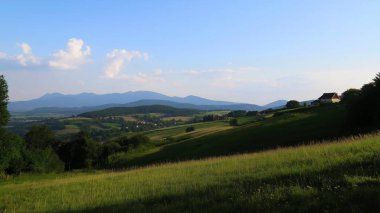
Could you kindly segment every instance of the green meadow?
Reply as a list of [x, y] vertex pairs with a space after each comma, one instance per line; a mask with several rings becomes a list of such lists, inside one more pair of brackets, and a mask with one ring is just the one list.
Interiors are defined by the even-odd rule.
[[219, 157], [175, 163], [161, 164], [121, 171], [74, 172], [59, 174], [24, 176], [3, 181], [0, 185], [0, 211], [5, 212], [216, 212], [327, 212], [374, 212], [380, 210], [380, 178], [379, 174], [380, 154], [380, 135], [375, 134], [312, 145], [278, 149], [250, 154], [242, 154], [225, 157]]
[[[326, 106], [289, 111], [275, 115], [271, 114], [265, 120], [258, 120], [253, 117], [245, 117], [239, 118], [240, 126], [234, 127], [229, 125], [227, 121], [220, 121], [200, 123], [194, 126], [196, 131], [185, 133], [187, 125], [150, 131], [143, 133], [152, 139], [152, 143], [146, 146], [126, 153], [120, 153], [110, 156], [110, 165], [114, 168], [122, 168], [139, 165], [138, 166], [161, 162], [168, 162], [198, 159], [214, 156], [221, 156], [241, 153], [262, 151], [275, 148], [300, 145], [314, 141], [333, 139], [349, 135], [351, 131], [347, 125], [346, 111], [343, 106], [334, 105], [330, 106]], [[177, 140], [163, 140], [169, 137], [173, 138]]]
[[[262, 116], [242, 117], [238, 118], [238, 126], [232, 126], [225, 120], [181, 125], [141, 132], [150, 138], [150, 142], [127, 152], [116, 153], [108, 157], [109, 170], [80, 170], [54, 174], [23, 174], [17, 177], [9, 177], [0, 181], [0, 212], [217, 212], [373, 212], [380, 211], [380, 177], [379, 173], [380, 155], [380, 135], [375, 133], [371, 134], [353, 136], [347, 120], [347, 111], [341, 104], [279, 111]], [[189, 126], [194, 127], [195, 131], [185, 132]], [[71, 124], [70, 128], [75, 129], [75, 124]]]

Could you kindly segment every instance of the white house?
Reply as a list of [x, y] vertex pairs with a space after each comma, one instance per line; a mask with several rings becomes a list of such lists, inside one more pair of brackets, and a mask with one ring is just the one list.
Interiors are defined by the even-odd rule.
[[325, 93], [318, 99], [320, 103], [337, 103], [341, 101], [341, 100], [340, 96], [336, 93]]

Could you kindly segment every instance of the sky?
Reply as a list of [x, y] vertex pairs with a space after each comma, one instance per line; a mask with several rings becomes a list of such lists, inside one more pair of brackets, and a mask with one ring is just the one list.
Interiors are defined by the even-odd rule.
[[66, 94], [89, 92], [101, 94], [143, 90], [159, 92], [171, 96], [195, 95], [210, 99], [248, 103], [264, 104], [281, 99], [309, 100], [318, 98], [324, 92], [342, 92], [349, 88], [358, 88], [371, 81], [380, 70], [380, 1], [370, 0], [320, 0], [316, 1], [294, 0], [218, 0], [114, 1], [91, 0], [39, 1], [0, 0], [0, 72], [8, 81], [10, 101], [26, 100], [36, 98], [48, 93], [58, 92]]

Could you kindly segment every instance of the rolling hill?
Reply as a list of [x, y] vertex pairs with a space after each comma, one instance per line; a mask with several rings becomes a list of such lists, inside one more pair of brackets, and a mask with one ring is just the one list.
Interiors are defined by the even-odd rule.
[[[198, 131], [194, 131], [183, 140], [138, 153], [134, 153], [132, 158], [128, 155], [131, 153], [121, 154], [114, 158], [112, 167], [124, 167], [140, 165], [146, 165], [161, 162], [188, 160], [211, 157], [212, 156], [221, 156], [239, 153], [253, 152], [281, 147], [293, 146], [320, 140], [332, 139], [344, 136], [350, 135], [351, 132], [347, 124], [346, 111], [344, 107], [337, 105], [332, 106], [314, 107], [290, 111], [259, 121], [249, 122], [233, 128], [225, 128], [220, 121], [209, 124], [210, 134], [202, 134], [202, 137], [192, 137], [192, 135], [196, 135]], [[176, 128], [167, 128], [173, 138], [178, 134], [183, 134], [185, 126], [181, 127], [176, 127], [179, 131], [172, 131]], [[164, 128], [147, 132], [148, 137], [156, 132], [163, 136], [162, 138], [169, 137]], [[162, 140], [156, 136], [157, 143]], [[227, 126], [229, 121], [224, 121]], [[215, 128], [211, 127], [215, 124]]]
[[286, 105], [287, 101], [288, 100], [278, 100], [267, 104], [263, 106], [262, 107], [266, 109], [270, 109], [271, 108], [273, 109], [282, 107]]
[[243, 154], [233, 156], [159, 165], [116, 172], [107, 171], [36, 175], [28, 175], [0, 182], [0, 212], [57, 212], [61, 213], [78, 212], [213, 212], [380, 212], [380, 186], [379, 166], [380, 135], [368, 135], [360, 138], [353, 138], [330, 143], [273, 150], [261, 153]]
[[116, 116], [120, 116], [136, 114], [158, 113], [161, 113], [168, 116], [181, 116], [192, 115], [200, 112], [199, 110], [191, 109], [184, 109], [176, 108], [168, 106], [160, 105], [152, 105], [148, 106], [126, 107], [116, 107], [108, 108], [103, 110], [88, 112], [78, 115], [80, 117], [85, 117], [92, 118], [99, 117]]

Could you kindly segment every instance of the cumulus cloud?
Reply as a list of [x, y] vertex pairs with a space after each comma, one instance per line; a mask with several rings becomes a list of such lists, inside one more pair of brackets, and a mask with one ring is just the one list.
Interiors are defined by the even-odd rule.
[[36, 57], [32, 54], [32, 49], [29, 44], [25, 43], [22, 43], [18, 45], [21, 48], [22, 52], [22, 53], [16, 56], [16, 60], [22, 65], [25, 66], [33, 64], [36, 65], [36, 64], [40, 64], [40, 59]]
[[91, 50], [90, 46], [88, 46], [84, 47], [84, 42], [82, 39], [72, 38], [67, 42], [67, 46], [66, 50], [60, 50], [54, 53], [53, 54], [53, 59], [49, 61], [49, 66], [50, 66], [57, 69], [65, 70], [69, 70], [76, 69], [80, 66], [88, 62], [89, 62], [89, 58], [91, 54]]
[[[139, 51], [128, 51], [124, 49], [114, 49], [112, 52], [107, 54], [107, 58], [111, 61], [110, 62], [105, 71], [105, 76], [112, 79], [113, 78], [120, 77], [119, 75], [122, 69], [123, 65], [130, 62], [134, 59], [138, 59], [138, 58], [146, 60], [150, 57], [147, 53], [143, 53]], [[128, 76], [124, 75], [123, 74], [123, 78], [128, 78]], [[137, 79], [141, 79], [141, 74], [140, 76], [139, 75]]]

